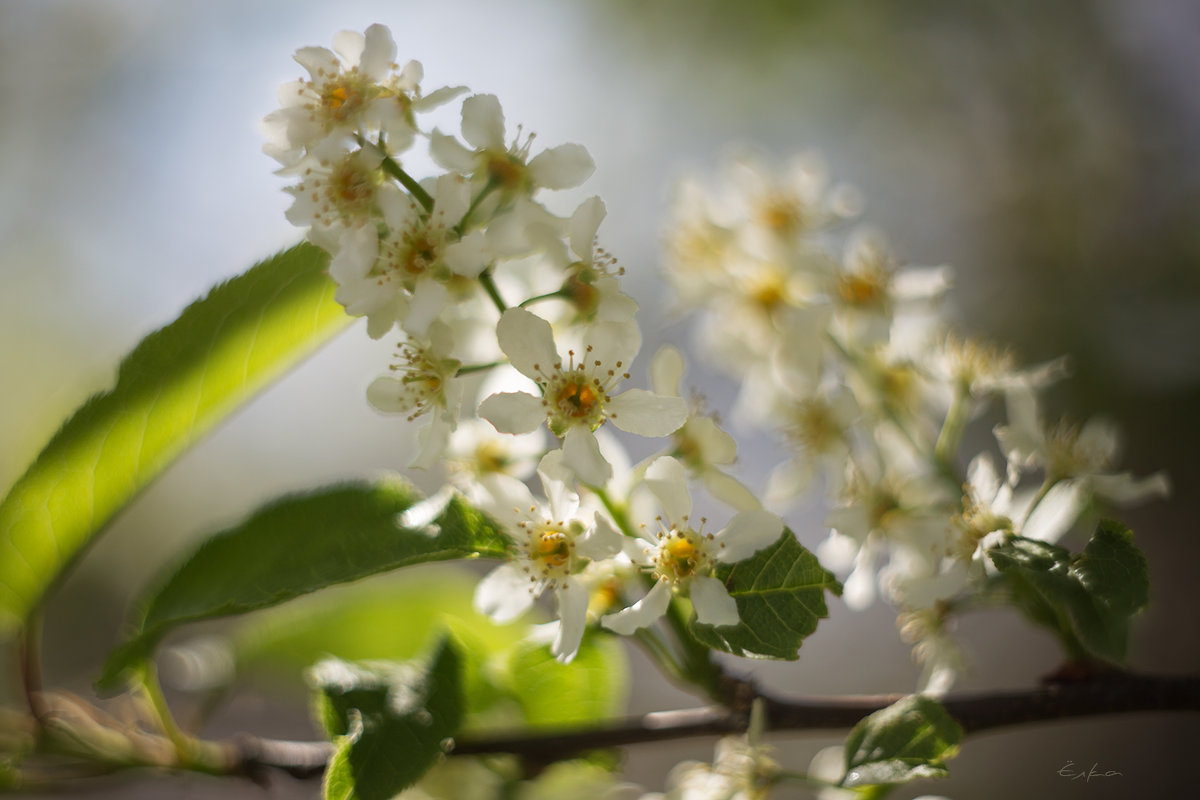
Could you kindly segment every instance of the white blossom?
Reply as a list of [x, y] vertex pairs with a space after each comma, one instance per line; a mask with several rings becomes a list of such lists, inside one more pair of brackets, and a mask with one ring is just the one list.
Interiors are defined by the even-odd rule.
[[654, 529], [644, 523], [637, 530], [642, 541], [632, 541], [626, 552], [653, 576], [655, 582], [648, 594], [628, 608], [602, 618], [602, 625], [624, 636], [652, 624], [665, 612], [673, 591], [689, 595], [699, 622], [719, 626], [738, 624], [739, 618], [736, 603], [713, 573], [717, 563], [731, 563], [748, 558], [759, 550], [776, 542], [784, 528], [782, 520], [775, 514], [761, 509], [741, 511], [734, 516], [726, 527], [715, 533], [704, 532], [707, 519], [701, 518], [696, 526], [691, 518], [691, 498], [687, 488], [686, 470], [678, 460], [665, 455], [655, 460], [646, 470], [644, 483], [658, 500], [663, 512], [655, 521]]
[[612, 389], [629, 374], [625, 371], [640, 345], [640, 334], [633, 323], [597, 323], [587, 328], [581, 351], [568, 350], [566, 359], [559, 357], [550, 323], [524, 309], [510, 308], [503, 314], [497, 327], [499, 344], [512, 366], [537, 384], [542, 397], [522, 392], [507, 392], [490, 395], [479, 407], [479, 415], [492, 423], [498, 431], [515, 434], [529, 433], [545, 421], [550, 431], [563, 439], [563, 463], [586, 483], [602, 487], [612, 474], [611, 465], [602, 457], [594, 430], [610, 420], [620, 429], [643, 436], [664, 436], [674, 432], [687, 418], [687, 406], [680, 398], [662, 397], [646, 390], [630, 389], [615, 395]]
[[588, 561], [609, 558], [620, 553], [624, 539], [598, 510], [589, 515], [580, 511], [580, 498], [557, 478], [559, 454], [552, 452], [544, 458], [539, 473], [547, 501], [537, 502], [523, 483], [504, 474], [493, 474], [481, 480], [493, 500], [484, 508], [508, 527], [514, 543], [509, 561], [493, 570], [477, 585], [475, 607], [498, 622], [511, 621], [525, 612], [544, 591], [549, 590], [555, 594], [560, 625], [551, 648], [560, 661], [572, 661], [580, 645], [586, 624], [589, 597], [588, 590], [578, 577]]

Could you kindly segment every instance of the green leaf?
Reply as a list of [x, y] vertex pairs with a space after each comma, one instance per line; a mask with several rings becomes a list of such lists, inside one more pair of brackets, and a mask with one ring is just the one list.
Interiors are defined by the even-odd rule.
[[48, 588], [105, 524], [160, 472], [218, 422], [351, 322], [333, 298], [334, 285], [325, 274], [327, 255], [311, 245], [301, 244], [257, 265], [244, 274], [216, 287], [204, 298], [190, 305], [174, 322], [145, 338], [121, 364], [114, 388], [91, 398], [64, 424], [0, 504], [0, 635], [11, 634], [41, 601]]
[[[411, 659], [421, 652], [437, 630], [449, 630], [462, 645], [464, 693], [467, 712], [464, 728], [491, 723], [512, 728], [524, 721], [507, 690], [499, 686], [491, 668], [498, 655], [509, 652], [529, 634], [529, 623], [523, 620], [500, 626], [472, 607], [477, 576], [452, 564], [431, 564], [335, 587], [247, 617], [231, 634], [228, 644], [236, 674], [251, 678], [257, 677], [274, 689], [306, 689], [299, 677], [305, 668], [330, 655], [346, 661]], [[207, 637], [196, 645], [186, 663], [202, 669], [213, 642]], [[209, 683], [201, 675], [199, 684]]]
[[1062, 639], [1072, 656], [1088, 655], [1119, 663], [1125, 659], [1130, 618], [1149, 602], [1148, 568], [1144, 557], [1132, 542], [1132, 534], [1128, 529], [1113, 521], [1103, 521], [1081, 554], [1073, 557], [1067, 549], [1039, 541], [1014, 537], [988, 552], [1010, 591], [1014, 602], [1032, 621], [1053, 631]]
[[443, 638], [429, 661], [401, 664], [376, 662], [352, 663], [332, 659], [319, 663], [310, 674], [320, 693], [322, 720], [330, 737], [335, 739], [338, 747], [326, 771], [323, 797], [341, 800], [388, 800], [413, 784], [444, 755], [463, 718], [461, 655], [448, 636]]
[[624, 711], [628, 693], [628, 664], [624, 649], [616, 637], [599, 634], [585, 636], [577, 655], [570, 663], [562, 664], [552, 655], [548, 646], [528, 643], [515, 650], [509, 664], [512, 691], [518, 699], [528, 724], [533, 728], [562, 728], [573, 725], [583, 725], [619, 716]]
[[947, 773], [944, 761], [957, 754], [963, 735], [962, 727], [950, 716], [939, 702], [923, 695], [910, 695], [860, 721], [849, 734], [845, 746], [845, 772], [841, 785], [852, 787], [876, 784], [898, 784], [919, 778], [944, 777]]
[[832, 574], [820, 566], [816, 557], [800, 545], [791, 531], [786, 528], [777, 543], [760, 551], [750, 558], [733, 564], [718, 566], [716, 574], [737, 603], [740, 621], [736, 626], [712, 627], [691, 619], [690, 630], [698, 641], [712, 648], [740, 656], [795, 660], [802, 641], [815, 630], [819, 620], [829, 615], [824, 598], [826, 590], [841, 595], [842, 587]]
[[98, 685], [107, 689], [117, 684], [124, 673], [147, 658], [158, 641], [170, 630], [186, 622], [234, 615], [274, 605], [322, 588], [417, 563], [477, 556], [504, 557], [508, 543], [498, 527], [455, 495], [442, 504], [436, 497], [416, 507], [417, 495], [404, 481], [390, 480], [372, 484], [350, 484], [284, 497], [256, 512], [243, 523], [206, 540], [143, 600], [132, 638], [111, 654]]

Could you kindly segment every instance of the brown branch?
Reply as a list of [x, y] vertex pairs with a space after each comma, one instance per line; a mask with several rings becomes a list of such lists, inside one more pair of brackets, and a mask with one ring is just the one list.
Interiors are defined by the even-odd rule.
[[[1031, 690], [951, 696], [942, 699], [946, 709], [970, 733], [1038, 722], [1115, 713], [1200, 711], [1200, 678], [1142, 676], [1114, 674], [1079, 683], [1058, 683]], [[745, 713], [710, 707], [649, 714], [591, 728], [530, 734], [523, 732], [459, 738], [452, 751], [456, 756], [501, 753], [516, 754], [536, 763], [547, 763], [590, 750], [691, 737], [737, 733], [746, 729]], [[766, 702], [769, 731], [848, 729], [862, 718], [899, 700], [904, 695], [887, 695], [784, 699], [761, 695]], [[245, 737], [228, 743], [231, 772], [255, 776], [272, 767], [298, 777], [318, 776], [332, 751], [331, 744], [312, 742], [284, 742]]]

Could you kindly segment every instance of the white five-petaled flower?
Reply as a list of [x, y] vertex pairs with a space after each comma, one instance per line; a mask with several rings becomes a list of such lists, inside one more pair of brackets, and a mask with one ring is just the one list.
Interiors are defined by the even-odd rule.
[[580, 510], [580, 498], [555, 476], [561, 473], [560, 454], [554, 451], [543, 458], [538, 471], [548, 502], [539, 504], [522, 482], [503, 474], [486, 475], [481, 482], [491, 496], [491, 503], [484, 504], [485, 509], [508, 527], [513, 540], [512, 559], [486, 575], [476, 588], [475, 607], [498, 622], [511, 621], [527, 611], [536, 599], [548, 589], [555, 593], [560, 624], [551, 650], [563, 662], [570, 661], [579, 648], [586, 623], [589, 594], [587, 588], [577, 577], [589, 561], [607, 559], [620, 553], [625, 538], [596, 510], [589, 521]]
[[309, 74], [309, 78], [288, 83], [281, 87], [279, 96], [281, 108], [268, 115], [262, 123], [268, 140], [263, 150], [286, 166], [295, 164], [305, 151], [327, 155], [344, 147], [353, 136], [383, 132], [393, 155], [408, 148], [416, 132], [413, 113], [431, 109], [466, 91], [465, 87], [443, 88], [422, 97], [419, 86], [424, 71], [418, 61], [410, 61], [396, 74], [396, 46], [388, 27], [374, 23], [363, 34], [343, 30], [334, 37], [335, 53], [323, 47], [303, 47], [296, 52], [295, 59]]
[[330, 265], [330, 274], [339, 285], [335, 297], [351, 315], [365, 315], [368, 319], [368, 333], [378, 339], [399, 319], [407, 332], [421, 337], [449, 299], [447, 284], [456, 278], [475, 278], [489, 261], [483, 232], [475, 231], [461, 237], [459, 228], [470, 206], [470, 187], [457, 175], [443, 175], [432, 188], [433, 207], [428, 213], [410, 198], [396, 193], [379, 197], [387, 233], [381, 237], [373, 226], [348, 229], [340, 237], [338, 250]]
[[643, 541], [632, 541], [627, 550], [631, 558], [654, 576], [655, 584], [648, 594], [628, 608], [602, 618], [602, 625], [624, 636], [652, 624], [666, 611], [673, 592], [686, 593], [690, 598], [699, 621], [704, 624], [719, 626], [738, 624], [739, 618], [736, 603], [720, 580], [712, 575], [716, 564], [740, 561], [778, 540], [784, 528], [783, 522], [777, 515], [761, 509], [738, 512], [725, 528], [714, 534], [704, 532], [705, 519], [701, 519], [699, 527], [693, 527], [691, 517], [691, 498], [688, 492], [685, 467], [674, 458], [665, 455], [655, 460], [646, 470], [644, 482], [658, 500], [665, 516], [655, 520], [658, 529], [651, 531], [645, 524], [638, 530]]
[[530, 160], [529, 153], [532, 135], [521, 142], [518, 136], [510, 145], [505, 143], [505, 121], [499, 101], [494, 95], [482, 94], [468, 97], [462, 104], [462, 135], [472, 149], [468, 149], [452, 137], [435, 130], [431, 136], [429, 153], [441, 167], [474, 177], [479, 182], [492, 184], [509, 194], [530, 194], [539, 188], [564, 189], [580, 185], [594, 171], [594, 163], [584, 146], [576, 144], [564, 144], [544, 151]]
[[511, 307], [502, 316], [497, 326], [498, 344], [514, 368], [537, 383], [541, 397], [522, 392], [493, 393], [480, 404], [479, 414], [503, 433], [520, 434], [533, 431], [545, 420], [550, 431], [563, 439], [563, 464], [586, 483], [602, 487], [613, 472], [610, 464], [602, 457], [594, 431], [608, 420], [622, 430], [648, 437], [667, 436], [679, 428], [687, 418], [686, 402], [677, 397], [666, 397], [635, 388], [613, 395], [613, 388], [629, 374], [625, 371], [640, 346], [640, 334], [634, 323], [597, 323], [586, 330], [581, 351], [569, 350], [565, 360], [559, 356], [550, 323], [523, 309]]
[[419, 453], [411, 466], [430, 469], [442, 455], [451, 432], [455, 429], [463, 392], [462, 381], [456, 377], [460, 362], [450, 356], [454, 343], [453, 332], [443, 322], [430, 326], [428, 338], [408, 340], [399, 344], [398, 361], [390, 367], [395, 376], [378, 377], [367, 389], [367, 398], [373, 406], [383, 412], [406, 414], [409, 422], [427, 416], [428, 422], [419, 435]]

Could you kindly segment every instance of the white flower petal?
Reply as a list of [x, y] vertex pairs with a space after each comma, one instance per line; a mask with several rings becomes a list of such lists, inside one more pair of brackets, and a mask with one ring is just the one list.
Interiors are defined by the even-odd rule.
[[456, 422], [450, 415], [439, 409], [435, 411], [429, 423], [418, 432], [418, 452], [409, 466], [417, 469], [428, 470], [437, 465], [446, 449], [450, 434], [453, 430]]
[[587, 608], [589, 599], [588, 591], [576, 578], [568, 577], [561, 582], [556, 590], [556, 595], [558, 602], [558, 613], [561, 623], [551, 647], [551, 651], [561, 663], [569, 663], [578, 652], [586, 625]]
[[500, 473], [490, 473], [479, 478], [479, 482], [483, 487], [490, 499], [483, 503], [484, 510], [506, 525], [514, 527], [519, 523], [527, 520], [528, 510], [536, 505], [535, 501], [527, 486], [523, 482], [512, 476]]
[[680, 387], [685, 366], [683, 356], [680, 350], [672, 345], [663, 345], [655, 354], [651, 362], [650, 373], [651, 386], [654, 392], [660, 395], [680, 396]]
[[462, 103], [462, 131], [464, 139], [477, 150], [505, 150], [504, 139], [505, 126], [503, 112], [497, 96], [489, 94], [481, 94], [469, 97]]
[[738, 510], [752, 510], [761, 508], [762, 504], [753, 492], [737, 479], [717, 469], [713, 468], [702, 472], [700, 478], [706, 489], [713, 497]]
[[1110, 420], [1097, 417], [1089, 420], [1084, 424], [1079, 434], [1076, 446], [1079, 450], [1088, 454], [1090, 460], [1098, 464], [1106, 464], [1115, 460], [1120, 448], [1120, 434], [1116, 425]]
[[1054, 543], [1074, 525], [1090, 499], [1084, 482], [1080, 480], [1062, 480], [1053, 486], [1031, 511], [1021, 530], [1022, 535], [1027, 538]]
[[600, 451], [599, 445], [593, 432], [584, 427], [576, 425], [568, 430], [563, 440], [563, 465], [572, 470], [584, 484], [603, 487], [612, 475], [612, 467], [604, 458]]
[[604, 616], [601, 620], [602, 626], [621, 635], [631, 635], [641, 628], [650, 626], [664, 614], [670, 602], [671, 592], [669, 584], [664, 581], [657, 581], [648, 594], [631, 606], [617, 613]]
[[864, 610], [873, 604], [876, 595], [875, 580], [874, 557], [873, 551], [867, 547], [863, 547], [859, 552], [855, 560], [855, 567], [843, 585], [843, 598], [849, 608], [858, 611]]
[[[420, 82], [424, 76], [423, 65], [418, 61], [414, 60], [410, 60], [404, 66], [397, 77], [396, 87], [405, 92], [411, 92], [418, 88]], [[394, 62], [394, 54], [392, 59]]]
[[861, 548], [858, 541], [835, 530], [831, 530], [827, 538], [816, 547], [816, 554], [821, 565], [836, 572], [842, 572], [851, 568], [854, 563]]
[[615, 529], [601, 513], [597, 511], [594, 516], [594, 527], [576, 540], [576, 551], [579, 556], [591, 560], [601, 560], [617, 555], [623, 548], [627, 538]]
[[547, 418], [541, 400], [529, 394], [521, 392], [507, 392], [490, 395], [478, 406], [478, 415], [490, 422], [498, 432], [511, 434], [523, 434], [532, 432]]
[[468, 91], [468, 87], [464, 86], [458, 86], [454, 87], [442, 87], [424, 96], [412, 103], [412, 108], [416, 111], [424, 112], [445, 104], [460, 95]]
[[505, 563], [495, 569], [483, 578], [477, 586], [474, 598], [474, 607], [480, 612], [500, 623], [512, 621], [528, 610], [532, 605], [535, 599], [529, 588], [530, 584], [529, 579], [515, 564]]
[[386, 376], [377, 377], [368, 387], [367, 394], [368, 403], [378, 410], [387, 413], [409, 413], [413, 410], [405, 389], [405, 384], [398, 379]]
[[598, 322], [586, 330], [583, 340], [585, 350], [589, 348], [587, 357], [590, 362], [598, 361], [603, 369], [615, 369], [618, 373], [627, 369], [640, 348], [641, 342], [640, 331], [635, 323]]
[[1171, 490], [1169, 478], [1165, 472], [1158, 472], [1141, 479], [1135, 478], [1129, 473], [1091, 476], [1088, 480], [1094, 494], [1107, 501], [1119, 505], [1134, 505], [1156, 497], [1168, 497]]
[[691, 498], [687, 488], [686, 470], [678, 460], [668, 456], [663, 456], [652, 462], [646, 470], [644, 478], [645, 484], [657, 498], [668, 520], [673, 524], [679, 525], [691, 513]]
[[408, 314], [403, 321], [403, 328], [415, 337], [425, 337], [429, 327], [438, 317], [445, 306], [449, 297], [449, 292], [445, 285], [431, 278], [423, 278], [417, 281], [409, 307]]
[[566, 144], [544, 151], [529, 162], [528, 166], [534, 185], [554, 190], [570, 188], [580, 185], [592, 174], [595, 168], [594, 162], [584, 147], [578, 144]]
[[714, 542], [719, 546], [715, 555], [717, 560], [728, 563], [742, 560], [779, 540], [784, 528], [783, 520], [774, 513], [760, 509], [739, 512], [724, 529], [715, 535]]
[[[386, 77], [396, 56], [396, 45], [388, 28], [380, 24], [373, 24], [365, 30], [365, 44], [358, 63], [361, 72], [373, 81], [380, 81]], [[418, 71], [421, 65], [417, 64]]]
[[699, 622], [706, 625], [721, 626], [736, 625], [740, 620], [735, 599], [730, 596], [726, 588], [718, 579], [705, 576], [694, 576], [691, 581], [689, 595]]
[[497, 325], [497, 337], [499, 345], [514, 368], [535, 381], [552, 369], [559, 360], [550, 323], [530, 312], [520, 308], [510, 308], [503, 313]]
[[593, 245], [599, 226], [606, 214], [606, 209], [602, 200], [596, 195], [582, 202], [572, 215], [569, 224], [569, 239], [571, 248], [579, 258], [589, 263], [592, 261]]
[[679, 429], [687, 419], [688, 413], [687, 404], [682, 398], [658, 395], [642, 389], [630, 389], [612, 398], [607, 407], [607, 416], [615, 426], [624, 431], [647, 437], [666, 436]]
[[335, 34], [333, 38], [334, 49], [342, 59], [347, 68], [357, 66], [365, 46], [365, 39], [363, 34], [349, 30], [343, 30]]
[[736, 458], [736, 442], [730, 434], [722, 429], [711, 416], [697, 416], [687, 420], [686, 435], [695, 442], [703, 460], [709, 464], [732, 464]]
[[486, 249], [487, 239], [486, 234], [479, 229], [469, 234], [461, 240], [446, 247], [443, 253], [443, 261], [450, 270], [458, 275], [469, 278], [477, 278], [488, 264], [489, 260]]
[[434, 130], [430, 136], [429, 152], [434, 161], [442, 168], [464, 174], [470, 174], [476, 167], [476, 157], [474, 153], [463, 146], [453, 137]]

